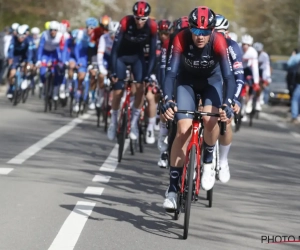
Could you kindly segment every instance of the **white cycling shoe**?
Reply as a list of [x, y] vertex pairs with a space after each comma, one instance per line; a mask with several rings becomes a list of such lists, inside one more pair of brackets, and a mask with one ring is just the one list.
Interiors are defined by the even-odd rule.
[[173, 211], [177, 209], [177, 193], [173, 192], [169, 192], [167, 195], [167, 196], [163, 203], [163, 208], [168, 211]]
[[226, 166], [221, 166], [218, 174], [218, 179], [219, 177], [220, 182], [225, 183], [227, 183], [230, 179], [230, 173], [228, 164], [224, 165]]
[[213, 188], [215, 182], [215, 178], [216, 174], [215, 168], [213, 163], [204, 163], [203, 166], [203, 173], [201, 179], [201, 185], [203, 189], [207, 191]]

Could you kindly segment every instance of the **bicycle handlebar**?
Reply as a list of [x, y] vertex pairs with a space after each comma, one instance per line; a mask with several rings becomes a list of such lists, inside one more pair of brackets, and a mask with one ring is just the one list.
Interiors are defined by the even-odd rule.
[[[198, 117], [199, 119], [203, 116], [218, 117], [220, 117], [220, 114], [216, 113], [205, 112], [195, 111], [183, 110], [179, 110], [174, 113], [188, 114], [193, 115], [195, 118], [195, 114], [196, 115], [200, 116]], [[221, 126], [220, 131], [221, 129], [220, 134], [223, 135], [227, 132], [226, 131], [227, 123], [221, 121], [220, 123]]]

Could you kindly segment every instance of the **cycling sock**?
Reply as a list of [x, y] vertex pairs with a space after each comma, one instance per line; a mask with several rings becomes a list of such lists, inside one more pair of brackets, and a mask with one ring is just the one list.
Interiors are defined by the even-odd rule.
[[162, 136], [169, 134], [168, 133], [167, 124], [165, 122], [161, 122], [160, 120], [160, 133], [158, 133]]
[[138, 120], [140, 115], [141, 109], [139, 109], [133, 108], [132, 119], [131, 124], [132, 128], [134, 126], [136, 126]]
[[153, 118], [149, 118], [148, 121], [148, 125], [147, 130], [153, 130], [156, 122], [156, 117], [151, 117]]
[[102, 105], [103, 101], [104, 97], [103, 99], [104, 93], [104, 89], [98, 89], [98, 91], [97, 96], [98, 94], [97, 99], [97, 103], [100, 108]]
[[118, 111], [120, 110], [112, 110], [111, 113], [111, 123], [113, 124], [117, 124], [118, 115]]
[[210, 146], [209, 144], [208, 146], [204, 140], [203, 147], [204, 145], [204, 151], [203, 162], [206, 163], [212, 163], [213, 158], [213, 154], [214, 148], [215, 145]]
[[228, 155], [231, 145], [232, 144], [230, 144], [225, 146], [223, 145], [219, 145], [219, 154], [220, 166], [223, 166], [228, 164]]
[[183, 167], [172, 167], [171, 165], [170, 170], [170, 185], [168, 191], [168, 193], [173, 192], [177, 192], [178, 187], [178, 183], [181, 176], [182, 175]]

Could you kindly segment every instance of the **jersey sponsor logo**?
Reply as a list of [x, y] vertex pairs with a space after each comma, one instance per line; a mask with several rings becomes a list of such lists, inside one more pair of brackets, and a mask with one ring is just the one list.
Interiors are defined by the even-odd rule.
[[236, 69], [243, 68], [243, 66], [242, 62], [237, 62], [239, 61], [235, 62], [233, 65], [233, 68]]
[[236, 75], [240, 74], [244, 74], [244, 71], [242, 70], [238, 70], [240, 71], [234, 71], [235, 76]]
[[231, 60], [230, 60], [228, 48], [226, 49], [226, 53], [229, 65], [230, 65], [230, 70], [233, 71], [232, 66]]
[[169, 65], [170, 63], [172, 58], [173, 48], [175, 46], [172, 45], [170, 50], [170, 54], [168, 62]]
[[236, 58], [236, 54], [233, 49], [232, 46], [230, 46], [229, 47], [228, 46], [229, 52], [233, 60], [237, 59]]

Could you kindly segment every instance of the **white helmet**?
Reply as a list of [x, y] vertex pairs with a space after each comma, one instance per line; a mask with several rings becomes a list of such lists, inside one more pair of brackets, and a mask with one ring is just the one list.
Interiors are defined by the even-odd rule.
[[51, 21], [49, 25], [49, 29], [58, 30], [60, 29], [60, 23], [56, 21]]
[[31, 33], [34, 35], [39, 35], [40, 33], [40, 29], [38, 27], [34, 27], [31, 29]]
[[217, 14], [216, 17], [215, 29], [218, 30], [227, 30], [229, 26], [229, 22], [228, 21], [224, 16]]
[[259, 52], [263, 50], [264, 46], [262, 43], [257, 42], [253, 44], [253, 47]]
[[17, 30], [17, 28], [21, 25], [17, 23], [13, 23], [11, 26], [12, 30], [15, 30], [13, 31]]
[[60, 23], [59, 26], [59, 31], [63, 33], [65, 33], [67, 29], [67, 27], [62, 23]]
[[25, 24], [21, 25], [25, 27], [26, 27], [26, 31], [29, 31], [30, 29], [29, 25]]
[[22, 25], [18, 27], [17, 30], [17, 34], [20, 35], [25, 35], [27, 31], [27, 26], [26, 25]]
[[237, 42], [238, 38], [237, 34], [232, 32], [229, 32], [228, 35], [231, 39], [232, 40], [236, 42]]
[[242, 38], [242, 44], [245, 44], [252, 45], [253, 41], [253, 37], [247, 34], [245, 35], [243, 35]]
[[109, 33], [114, 34], [116, 33], [120, 25], [119, 22], [115, 21], [111, 21], [110, 23], [109, 21], [108, 28]]

